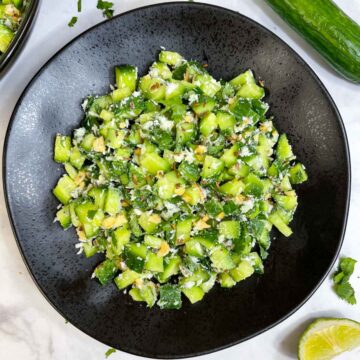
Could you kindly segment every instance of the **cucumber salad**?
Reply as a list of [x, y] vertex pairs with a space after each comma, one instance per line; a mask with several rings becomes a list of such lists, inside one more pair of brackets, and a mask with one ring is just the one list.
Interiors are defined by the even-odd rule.
[[264, 273], [263, 261], [267, 258], [271, 240], [270, 233], [273, 226], [287, 238], [293, 233], [289, 226], [299, 201], [293, 186], [308, 180], [304, 166], [296, 160], [286, 135], [277, 133], [271, 117], [267, 116], [268, 106], [262, 99], [265, 93], [261, 81], [258, 85], [250, 69], [229, 81], [216, 80], [206, 70], [207, 66], [194, 61], [187, 61], [178, 53], [163, 50], [146, 75], [138, 78], [137, 67], [124, 65], [115, 68], [116, 86], [111, 86], [112, 92], [103, 96], [89, 96], [83, 103], [84, 117], [79, 128], [70, 136], [57, 134], [55, 141], [54, 160], [64, 165], [66, 171], [52, 191], [61, 203], [55, 217], [64, 229], [74, 226], [79, 240], [76, 246], [87, 258], [97, 254], [102, 261], [95, 269], [93, 275], [104, 286], [113, 280], [118, 288], [131, 296], [133, 300], [144, 302], [150, 307], [156, 304], [163, 309], [179, 309], [182, 305], [182, 294], [192, 303], [198, 302], [217, 283], [227, 289], [256, 273]]
[[20, 0], [0, 0], [0, 55], [5, 52], [13, 39], [22, 19], [24, 9], [26, 5], [26, 1]]

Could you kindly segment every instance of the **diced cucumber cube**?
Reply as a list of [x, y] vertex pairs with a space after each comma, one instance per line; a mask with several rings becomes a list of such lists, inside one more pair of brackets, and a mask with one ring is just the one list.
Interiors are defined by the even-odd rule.
[[121, 195], [119, 191], [115, 188], [113, 188], [109, 187], [107, 191], [106, 198], [105, 197], [104, 211], [109, 214], [113, 216], [119, 213], [121, 209]]
[[162, 309], [180, 309], [182, 305], [181, 292], [178, 286], [169, 284], [165, 284], [167, 285], [162, 285], [160, 288], [160, 298], [158, 302], [159, 307]]
[[147, 253], [147, 249], [145, 245], [138, 243], [129, 243], [125, 245], [124, 254], [125, 262], [128, 267], [132, 270], [139, 273], [143, 270]]
[[123, 250], [125, 245], [130, 242], [131, 231], [127, 229], [122, 228], [118, 228], [113, 232], [112, 237], [112, 247], [114, 254], [119, 255]]
[[299, 184], [304, 182], [307, 181], [308, 177], [308, 176], [303, 165], [299, 163], [298, 163], [292, 167], [289, 171], [290, 178], [290, 182], [293, 184]]
[[205, 253], [203, 248], [199, 242], [195, 240], [190, 240], [186, 242], [184, 248], [184, 252], [191, 256], [192, 256], [200, 258], [204, 257]]
[[190, 234], [192, 227], [192, 218], [188, 218], [190, 219], [179, 220], [176, 224], [176, 229], [175, 236], [177, 244], [180, 244], [186, 242], [191, 239], [190, 238]]
[[240, 237], [241, 229], [240, 222], [235, 220], [226, 220], [228, 221], [224, 221], [220, 222], [219, 226], [219, 234], [223, 236], [227, 239], [235, 239]]
[[254, 269], [250, 262], [246, 260], [242, 260], [237, 266], [235, 269], [230, 270], [230, 274], [233, 279], [237, 282], [238, 282], [245, 279], [249, 277], [254, 273]]
[[224, 168], [224, 162], [220, 159], [218, 159], [208, 155], [206, 155], [205, 158], [201, 175], [202, 178], [208, 178], [213, 177], [220, 174]]
[[161, 157], [156, 153], [154, 152], [150, 152], [152, 153], [147, 153], [143, 156], [141, 158], [141, 162], [140, 160], [141, 167], [147, 171], [148, 172], [155, 175], [160, 171], [167, 172], [170, 170], [170, 166], [169, 162], [165, 159]]
[[113, 279], [118, 271], [118, 269], [112, 260], [108, 259], [96, 267], [96, 268], [94, 272], [95, 275], [98, 279], [102, 285], [106, 285], [107, 283]]
[[278, 159], [284, 162], [284, 161], [288, 161], [295, 158], [294, 157], [294, 156], [291, 145], [290, 145], [287, 137], [286, 134], [282, 134], [279, 138], [276, 149], [276, 154]]
[[74, 182], [68, 175], [64, 175], [64, 176], [60, 178], [56, 186], [53, 190], [54, 194], [61, 203], [66, 204], [69, 202], [72, 197], [72, 193], [76, 188], [76, 186]]
[[275, 211], [269, 215], [269, 220], [284, 236], [289, 237], [292, 233], [292, 231], [290, 227], [288, 227], [280, 215], [281, 214], [277, 211]]
[[240, 180], [238, 180], [234, 179], [234, 180], [229, 181], [220, 186], [219, 190], [223, 193], [227, 195], [235, 196], [240, 194], [244, 189], [245, 187], [244, 183]]
[[137, 279], [141, 278], [141, 274], [129, 269], [127, 269], [118, 275], [114, 280], [115, 283], [119, 289], [120, 290], [124, 289], [125, 288], [134, 283]]
[[214, 268], [218, 271], [223, 271], [232, 269], [236, 266], [235, 265], [231, 257], [230, 253], [225, 247], [221, 246], [218, 247], [212, 250], [210, 257], [211, 260]]
[[64, 229], [65, 229], [69, 228], [72, 224], [71, 219], [69, 206], [67, 205], [66, 205], [61, 208], [61, 209], [57, 211], [56, 216], [56, 218]]
[[163, 258], [152, 252], [149, 252], [146, 259], [145, 264], [145, 269], [150, 271], [160, 273], [164, 271], [163, 260]]
[[163, 63], [167, 64], [171, 66], [178, 66], [182, 63], [183, 59], [183, 57], [179, 54], [176, 52], [162, 50], [159, 55], [159, 61]]
[[229, 275], [229, 273], [224, 272], [219, 275], [219, 282], [221, 287], [226, 288], [230, 288], [236, 285], [236, 281]]
[[54, 159], [56, 162], [63, 163], [69, 161], [70, 156], [71, 144], [71, 140], [70, 136], [63, 136], [58, 134], [56, 137], [55, 141], [54, 154]]
[[202, 288], [198, 286], [195, 286], [191, 288], [182, 288], [182, 291], [192, 304], [193, 304], [199, 301], [204, 297], [205, 293], [202, 289]]
[[204, 116], [201, 120], [200, 125], [200, 131], [204, 136], [208, 136], [209, 135], [217, 129], [218, 125], [217, 116], [213, 113], [208, 113], [208, 114]]

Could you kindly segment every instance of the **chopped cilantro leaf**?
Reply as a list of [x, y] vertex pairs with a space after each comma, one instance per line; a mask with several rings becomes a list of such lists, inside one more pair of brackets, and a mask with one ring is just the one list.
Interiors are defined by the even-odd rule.
[[68, 24], [69, 27], [73, 27], [76, 23], [78, 19], [79, 18], [75, 16], [73, 17], [72, 17]]
[[113, 16], [114, 10], [112, 9], [114, 5], [113, 2], [106, 1], [102, 0], [98, 0], [97, 4], [97, 8], [101, 10], [103, 10], [103, 15], [108, 18], [110, 18]]
[[82, 10], [82, 0], [78, 0], [77, 4], [77, 8], [78, 12], [81, 12]]
[[113, 3], [108, 1], [100, 0], [98, 0], [97, 7], [97, 8], [102, 10], [109, 9], [113, 7]]
[[107, 358], [112, 354], [116, 352], [116, 349], [112, 348], [111, 348], [107, 350], [105, 354], [106, 358]]
[[343, 273], [350, 276], [353, 273], [356, 262], [357, 261], [351, 258], [342, 258], [340, 262], [340, 268]]
[[356, 301], [355, 294], [354, 290], [348, 281], [343, 281], [338, 284], [335, 284], [334, 287], [335, 291], [340, 298], [346, 301], [350, 304], [356, 304]]
[[334, 289], [337, 295], [342, 299], [346, 301], [350, 304], [356, 304], [355, 294], [354, 290], [349, 282], [350, 277], [354, 270], [356, 260], [349, 258], [341, 258], [339, 266], [337, 272], [333, 276], [334, 285]]
[[112, 18], [113, 16], [114, 10], [112, 9], [108, 9], [103, 11], [103, 15], [107, 18]]

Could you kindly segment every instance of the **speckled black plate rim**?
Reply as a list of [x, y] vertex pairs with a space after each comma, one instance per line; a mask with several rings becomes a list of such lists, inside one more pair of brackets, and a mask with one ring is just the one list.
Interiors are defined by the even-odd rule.
[[[19, 108], [26, 93], [30, 90], [32, 85], [40, 75], [57, 56], [80, 37], [107, 22], [126, 16], [132, 13], [155, 7], [184, 6], [218, 10], [244, 18], [255, 26], [260, 28], [285, 46], [311, 74], [318, 84], [335, 111], [340, 127], [345, 149], [346, 156], [347, 178], [346, 204], [345, 209], [342, 226], [342, 230], [338, 246], [329, 266], [312, 291], [290, 312], [275, 322], [265, 328], [237, 341], [205, 351], [194, 352], [186, 355], [171, 355], [160, 357], [155, 356], [155, 358], [162, 359], [177, 359], [186, 358], [204, 355], [225, 349], [257, 336], [278, 325], [292, 315], [306, 303], [316, 291], [327, 277], [335, 262], [341, 249], [344, 239], [349, 210], [351, 187], [351, 169], [350, 154], [347, 136], [343, 121], [338, 109], [334, 101], [324, 85], [316, 74], [300, 55], [279, 37], [267, 28], [250, 18], [235, 11], [215, 5], [204, 3], [198, 3], [183, 1], [177, 1], [150, 5], [134, 9], [115, 16], [111, 20], [106, 20], [93, 26], [77, 36], [53, 55], [41, 68], [34, 76], [22, 93], [15, 107], [9, 122], [5, 138], [3, 152], [3, 185], [4, 195], [8, 215], [14, 236], [24, 262], [33, 280], [40, 291], [57, 312], [67, 320], [66, 314], [53, 303], [44, 290], [37, 281], [23, 251], [14, 223], [12, 216], [11, 207], [7, 192], [6, 161], [9, 139], [14, 121]], [[89, 334], [86, 329], [76, 322], [68, 321], [74, 326], [91, 337], [109, 346], [114, 345], [102, 341]], [[141, 351], [136, 351], [121, 349], [117, 349], [133, 355], [148, 357], [147, 354]]]
[[35, 19], [39, 6], [40, 0], [31, 0], [26, 10], [25, 15], [16, 34], [5, 53], [0, 56], [0, 76], [3, 75], [3, 72], [11, 62], [15, 60], [16, 56], [21, 49], [30, 33], [31, 28]]

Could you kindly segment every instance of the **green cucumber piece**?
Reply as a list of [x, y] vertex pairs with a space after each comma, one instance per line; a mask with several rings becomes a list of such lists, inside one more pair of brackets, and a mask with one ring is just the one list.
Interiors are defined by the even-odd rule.
[[159, 171], [168, 172], [170, 169], [170, 165], [168, 161], [157, 154], [158, 153], [153, 152], [151, 153], [147, 153], [143, 156], [141, 158], [140, 163], [141, 167], [151, 174], [156, 175]]
[[127, 269], [121, 273], [116, 277], [115, 277], [114, 281], [118, 288], [120, 290], [124, 289], [130, 285], [132, 285], [137, 279], [141, 278], [142, 275], [141, 274], [129, 269]]
[[286, 134], [282, 134], [279, 138], [276, 149], [276, 154], [278, 159], [283, 162], [291, 160], [294, 158], [294, 154], [293, 154], [291, 145], [290, 145], [287, 137]]
[[230, 81], [230, 84], [236, 89], [234, 90], [239, 90], [243, 85], [250, 84], [255, 84], [255, 80], [252, 72], [250, 69], [242, 73]]
[[303, 165], [299, 163], [296, 163], [289, 171], [289, 176], [291, 184], [299, 184], [304, 182], [307, 181], [308, 177], [308, 176]]
[[219, 282], [221, 287], [226, 288], [230, 288], [236, 285], [236, 281], [231, 277], [229, 273], [224, 272], [220, 274], [219, 275]]
[[131, 95], [135, 91], [136, 87], [137, 75], [137, 71], [136, 67], [129, 65], [123, 65], [115, 67], [115, 75], [116, 79], [117, 91], [116, 98], [117, 96], [117, 101], [121, 99]]
[[94, 272], [96, 278], [98, 278], [99, 282], [103, 285], [105, 285], [113, 279], [116, 275], [118, 271], [118, 269], [113, 261], [109, 259], [104, 260], [101, 264], [97, 266]]
[[68, 205], [66, 205], [61, 208], [61, 209], [57, 211], [56, 216], [56, 218], [59, 222], [61, 226], [65, 229], [69, 228], [72, 225], [70, 213], [70, 209]]
[[218, 227], [219, 229], [219, 234], [223, 236], [227, 239], [236, 239], [240, 237], [240, 233], [241, 229], [240, 222], [235, 220], [227, 220], [221, 222]]
[[15, 35], [13, 31], [12, 31], [6, 26], [2, 24], [0, 24], [0, 53], [5, 53], [7, 49]]
[[200, 131], [204, 136], [208, 136], [217, 129], [218, 125], [218, 121], [217, 116], [213, 113], [208, 113], [201, 119], [200, 126]]
[[167, 284], [160, 286], [160, 298], [157, 304], [158, 304], [161, 309], [180, 309], [182, 305], [181, 292], [180, 288], [176, 285]]
[[164, 271], [163, 258], [152, 252], [149, 252], [146, 259], [144, 269], [153, 272], [160, 273]]
[[188, 218], [190, 219], [186, 219], [177, 221], [176, 225], [176, 229], [175, 236], [177, 244], [183, 243], [189, 241], [190, 239], [190, 235], [192, 227], [192, 218]]
[[201, 301], [205, 294], [201, 287], [197, 286], [195, 286], [191, 288], [183, 288], [182, 291], [192, 304], [197, 303], [195, 302]]
[[223, 271], [232, 269], [236, 266], [235, 265], [231, 257], [230, 253], [225, 247], [221, 246], [220, 246], [213, 249], [210, 255], [210, 258], [214, 268], [218, 271]]
[[183, 59], [183, 58], [179, 53], [163, 50], [159, 53], [159, 61], [168, 65], [173, 66], [178, 66], [182, 63]]
[[344, 77], [356, 83], [360, 83], [360, 26], [343, 12], [333, 1], [313, 0], [299, 0], [295, 1], [287, 0], [267, 0], [271, 7], [294, 29], [318, 51], [332, 66], [336, 70]]
[[68, 175], [64, 175], [64, 176], [60, 178], [57, 184], [53, 190], [53, 193], [61, 203], [66, 204], [69, 202], [72, 197], [72, 193], [76, 188], [76, 186], [74, 182]]
[[112, 234], [112, 249], [115, 255], [119, 255], [121, 254], [123, 250], [125, 245], [129, 243], [131, 235], [131, 231], [127, 229], [123, 228], [117, 228]]
[[82, 154], [78, 147], [73, 147], [71, 150], [69, 160], [71, 165], [75, 167], [76, 169], [80, 170], [82, 167], [86, 159], [86, 156]]
[[282, 217], [278, 211], [275, 211], [269, 215], [269, 220], [284, 236], [289, 237], [292, 233], [292, 232], [291, 228], [287, 226], [286, 222], [282, 219]]
[[118, 189], [109, 187], [106, 194], [104, 206], [104, 211], [109, 214], [113, 216], [119, 213], [121, 208], [121, 195]]
[[71, 140], [70, 136], [63, 136], [58, 134], [56, 137], [55, 141], [54, 154], [54, 159], [56, 162], [63, 163], [69, 161], [70, 156], [71, 144]]
[[199, 100], [191, 104], [191, 107], [197, 116], [202, 117], [213, 110], [215, 108], [216, 104], [215, 100], [212, 98], [208, 96], [204, 95], [199, 95]]
[[138, 243], [129, 243], [125, 245], [124, 252], [124, 256], [126, 265], [133, 271], [141, 273], [144, 267], [146, 256], [147, 258], [147, 248], [145, 245]]
[[182, 261], [180, 256], [174, 255], [176, 256], [170, 257], [166, 257], [164, 260], [164, 270], [162, 273], [158, 274], [157, 278], [161, 284], [167, 281], [172, 276], [178, 274], [180, 267], [180, 265]]
[[163, 79], [157, 78], [151, 78], [150, 76], [146, 76], [142, 78], [141, 78], [139, 83], [139, 87], [142, 92], [148, 99], [158, 101], [165, 99], [166, 93], [166, 86]]
[[204, 160], [203, 167], [201, 174], [202, 179], [203, 178], [210, 178], [216, 176], [220, 174], [224, 168], [224, 161], [220, 159], [218, 159], [208, 155], [206, 155]]
[[253, 266], [252, 266], [248, 260], [242, 260], [237, 266], [235, 269], [230, 270], [230, 274], [233, 279], [237, 282], [241, 281], [251, 276], [254, 272], [255, 271]]

